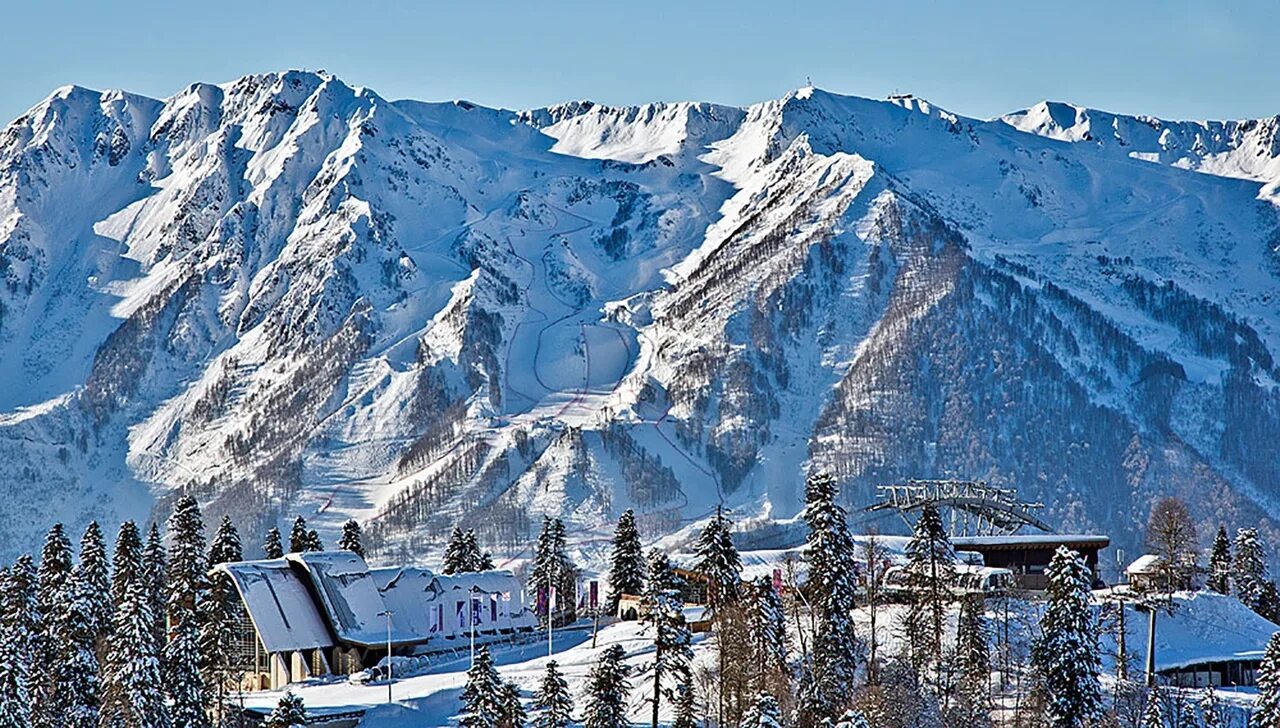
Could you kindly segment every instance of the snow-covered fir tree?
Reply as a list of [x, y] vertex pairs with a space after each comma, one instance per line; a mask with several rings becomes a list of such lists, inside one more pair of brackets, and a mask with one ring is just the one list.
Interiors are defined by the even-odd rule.
[[1082, 728], [1095, 725], [1102, 711], [1102, 694], [1099, 680], [1100, 670], [1100, 653], [1097, 622], [1090, 607], [1092, 574], [1082, 558], [1066, 547], [1058, 547], [1046, 572], [1046, 606], [1040, 622], [1041, 635], [1033, 645], [1032, 656], [1045, 696], [1047, 721], [1050, 728]]
[[110, 633], [113, 608], [110, 585], [110, 563], [107, 556], [104, 535], [97, 521], [91, 521], [85, 531], [80, 542], [78, 571], [80, 580], [87, 585], [84, 596], [89, 602], [90, 610], [90, 629], [94, 637], [95, 653], [100, 660], [105, 654], [105, 642]]
[[653, 726], [657, 724], [662, 699], [675, 700], [675, 686], [689, 682], [692, 658], [691, 635], [683, 614], [683, 603], [679, 595], [675, 575], [666, 554], [656, 548], [649, 553], [646, 586], [642, 596], [641, 617], [654, 644], [654, 657], [649, 669], [652, 685], [648, 699], [651, 703]]
[[236, 562], [243, 560], [243, 549], [241, 539], [237, 529], [229, 516], [224, 516], [210, 544], [207, 562], [208, 567], [212, 567], [220, 564]]
[[354, 519], [348, 519], [343, 525], [338, 547], [341, 550], [345, 550], [355, 553], [363, 558], [365, 553], [362, 541], [362, 532], [359, 522]]
[[1255, 611], [1260, 611], [1264, 586], [1267, 579], [1267, 567], [1266, 556], [1256, 528], [1239, 528], [1234, 542], [1231, 575], [1231, 581], [1234, 585], [1236, 594], [1240, 601]]
[[284, 557], [284, 551], [281, 534], [278, 528], [273, 527], [268, 530], [263, 543], [263, 550], [265, 558], [270, 559], [276, 559]]
[[171, 717], [174, 728], [200, 728], [208, 723], [205, 708], [204, 682], [201, 674], [200, 629], [197, 616], [197, 605], [202, 598], [206, 584], [206, 548], [202, 518], [198, 504], [192, 496], [183, 496], [176, 502], [168, 526], [170, 547], [167, 563], [167, 588], [166, 607], [169, 638], [162, 654], [166, 689], [170, 702]]
[[788, 664], [789, 648], [784, 605], [770, 578], [762, 576], [746, 586], [746, 631], [749, 649], [744, 659], [750, 679], [746, 687], [752, 693], [765, 693], [786, 698], [791, 694], [791, 673]]
[[606, 608], [609, 614], [616, 614], [621, 596], [627, 594], [638, 596], [642, 591], [645, 568], [644, 559], [640, 537], [633, 510], [628, 509], [619, 516], [612, 541], [609, 577], [609, 590], [606, 602]]
[[907, 582], [910, 593], [910, 605], [903, 624], [911, 644], [913, 660], [917, 669], [924, 673], [924, 667], [942, 658], [945, 615], [950, 603], [955, 579], [955, 554], [939, 513], [932, 505], [926, 505], [922, 510], [906, 548], [907, 561], [906, 570]]
[[583, 728], [625, 728], [630, 725], [627, 719], [627, 702], [630, 691], [630, 668], [625, 662], [625, 651], [620, 645], [614, 644], [605, 650], [589, 674], [585, 687], [584, 700], [585, 705], [582, 721]]
[[573, 700], [566, 681], [559, 669], [556, 661], [552, 660], [547, 663], [547, 667], [534, 698], [534, 711], [533, 724], [534, 728], [566, 728], [572, 722]]
[[674, 718], [671, 724], [671, 728], [698, 728], [698, 706], [697, 693], [690, 678], [676, 687], [674, 702]]
[[1230, 594], [1230, 576], [1232, 564], [1230, 543], [1225, 526], [1220, 525], [1213, 542], [1210, 553], [1208, 565], [1208, 576], [1206, 580], [1206, 586], [1210, 589], [1221, 594]]
[[721, 606], [734, 604], [740, 599], [742, 590], [741, 569], [741, 559], [732, 540], [731, 523], [724, 515], [721, 507], [717, 506], [716, 512], [702, 531], [696, 545], [696, 558], [694, 570], [704, 575], [708, 580], [708, 605], [713, 614]]
[[1148, 694], [1141, 718], [1141, 728], [1165, 728], [1165, 724], [1160, 694], [1158, 689], [1151, 689]]
[[0, 582], [0, 728], [30, 728], [32, 717], [31, 674], [35, 634], [39, 624], [36, 593], [36, 570], [30, 555], [24, 555], [17, 559], [13, 566], [3, 572], [3, 578]]
[[[544, 592], [547, 596], [548, 612], [562, 622], [575, 620], [575, 591], [577, 568], [567, 553], [565, 528], [560, 519], [544, 517], [543, 526], [536, 544], [532, 568], [530, 572], [530, 586]], [[551, 586], [555, 590], [555, 607], [551, 608]]]
[[[835, 724], [835, 728], [870, 728], [869, 721], [863, 712], [851, 709], [843, 714], [839, 720]], [[964, 727], [971, 728], [971, 724]]]
[[304, 551], [311, 552], [319, 552], [325, 550], [323, 542], [316, 529], [308, 529], [306, 533]]
[[1251, 723], [1252, 728], [1275, 728], [1280, 725], [1280, 632], [1272, 635], [1266, 647], [1257, 675], [1257, 697]]
[[459, 526], [454, 526], [446, 546], [443, 558], [442, 570], [444, 574], [449, 575], [464, 573], [467, 569], [469, 558], [467, 550], [467, 543], [462, 530]]
[[116, 574], [123, 593], [115, 611], [108, 660], [103, 676], [102, 723], [113, 728], [166, 728], [169, 724], [167, 708], [163, 692], [155, 616], [152, 610], [155, 599], [146, 566], [141, 555], [133, 564], [121, 564]]
[[143, 578], [140, 570], [143, 562], [143, 545], [139, 531], [134, 521], [125, 521], [119, 526], [112, 558], [111, 595], [113, 606], [113, 616], [112, 627], [114, 631], [114, 612], [124, 600], [125, 593], [130, 581]]
[[1224, 718], [1221, 704], [1211, 684], [1202, 695], [1198, 706], [1202, 728], [1224, 728]]
[[811, 475], [806, 482], [806, 504], [803, 516], [808, 528], [806, 556], [809, 565], [808, 588], [815, 619], [811, 664], [807, 665], [801, 690], [802, 724], [813, 725], [823, 716], [837, 715], [848, 704], [855, 682], [855, 673], [861, 650], [850, 615], [855, 605], [857, 567], [854, 541], [849, 533], [845, 511], [837, 502], [838, 484], [828, 472]]
[[301, 515], [297, 515], [290, 531], [289, 542], [289, 553], [300, 553], [308, 551], [310, 542], [306, 520]]
[[291, 691], [287, 691], [281, 698], [263, 723], [263, 728], [301, 728], [306, 725], [306, 713], [304, 701]]
[[474, 529], [469, 529], [463, 534], [465, 571], [472, 572], [491, 570], [493, 566], [492, 558], [489, 552], [483, 550], [479, 542], [479, 538]]
[[498, 724], [499, 728], [524, 728], [527, 721], [527, 713], [523, 704], [518, 686], [511, 682], [504, 682], [500, 687], [501, 715]]
[[95, 614], [97, 589], [82, 567], [83, 563], [74, 569], [66, 590], [67, 603], [58, 615], [54, 631], [59, 657], [55, 665], [55, 683], [58, 687], [58, 725], [64, 728], [97, 728], [99, 721], [100, 691], [99, 678], [99, 663], [96, 651], [98, 634]]
[[460, 728], [499, 728], [504, 712], [503, 682], [497, 672], [487, 646], [481, 645], [477, 650], [474, 662], [467, 673], [467, 681], [461, 695], [463, 708], [459, 722]]
[[158, 524], [152, 522], [142, 554], [143, 567], [142, 572], [145, 590], [149, 604], [149, 615], [152, 620], [155, 645], [162, 655], [166, 637], [166, 618], [168, 597], [167, 578], [167, 559]]
[[960, 697], [983, 710], [987, 708], [988, 686], [991, 670], [988, 636], [989, 632], [983, 610], [983, 596], [979, 594], [962, 600], [958, 618], [955, 653]]
[[33, 667], [31, 675], [33, 718], [33, 726], [52, 728], [58, 725], [59, 718], [58, 697], [64, 687], [57, 683], [56, 665], [63, 656], [58, 644], [56, 631], [67, 605], [68, 588], [73, 566], [71, 544], [59, 522], [49, 530], [42, 550], [37, 579], [37, 608], [39, 623], [33, 646]]
[[741, 728], [782, 728], [783, 724], [780, 708], [777, 701], [771, 694], [762, 692], [758, 695], [744, 717]]

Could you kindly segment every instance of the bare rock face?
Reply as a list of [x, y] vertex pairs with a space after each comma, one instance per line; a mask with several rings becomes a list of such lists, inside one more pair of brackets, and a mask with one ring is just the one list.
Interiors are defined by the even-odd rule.
[[184, 489], [252, 531], [298, 512], [328, 531], [354, 516], [382, 554], [432, 550], [455, 523], [475, 528], [496, 551], [522, 549], [544, 514], [564, 516], [583, 549], [609, 532], [618, 511], [634, 507], [647, 534], [671, 533], [725, 500], [741, 515], [786, 519], [799, 512], [806, 472], [833, 471], [856, 518], [878, 484], [913, 477], [979, 477], [1048, 504], [1046, 519], [1066, 529], [1104, 531], [1129, 546], [1156, 494], [1183, 494], [1203, 522], [1273, 521], [1280, 492], [1280, 232], [1275, 191], [1280, 169], [1276, 119], [1198, 124], [1126, 117], [1049, 102], [990, 122], [962, 118], [918, 99], [869, 100], [806, 89], [744, 109], [697, 103], [611, 108], [584, 101], [516, 114], [462, 103], [393, 102], [324, 74], [288, 72], [192, 86], [167, 101], [64, 87], [0, 132], [0, 513], [0, 556], [30, 549], [49, 523], [156, 516]]

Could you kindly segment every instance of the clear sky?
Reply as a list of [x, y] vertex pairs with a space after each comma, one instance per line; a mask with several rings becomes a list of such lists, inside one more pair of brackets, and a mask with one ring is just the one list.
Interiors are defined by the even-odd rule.
[[245, 74], [290, 68], [323, 68], [389, 98], [466, 99], [489, 105], [521, 109], [580, 97], [613, 104], [663, 100], [706, 100], [739, 105], [780, 96], [811, 76], [815, 85], [836, 92], [878, 97], [897, 91], [914, 93], [961, 114], [985, 118], [1051, 98], [1118, 111], [1174, 118], [1245, 118], [1280, 114], [1280, 2], [1212, 0], [1005, 2], [981, 0], [893, 1], [642, 0], [585, 2], [470, 0], [406, 2], [269, 0], [204, 2], [0, 0], [0, 118], [7, 122], [63, 84], [119, 88], [158, 97], [170, 96], [192, 81], [224, 82]]

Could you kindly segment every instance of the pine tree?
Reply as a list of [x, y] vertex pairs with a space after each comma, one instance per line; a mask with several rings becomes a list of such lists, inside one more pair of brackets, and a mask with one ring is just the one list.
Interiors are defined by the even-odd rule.
[[675, 713], [671, 728], [697, 728], [698, 724], [697, 715], [697, 694], [692, 684], [691, 680], [687, 679], [676, 687], [674, 700], [675, 708]]
[[868, 720], [864, 713], [860, 711], [849, 709], [835, 725], [835, 728], [870, 728]]
[[611, 565], [609, 575], [609, 590], [606, 602], [608, 613], [617, 614], [619, 601], [623, 594], [638, 596], [642, 593], [645, 565], [640, 538], [633, 510], [627, 509], [619, 518], [612, 542]]
[[278, 559], [283, 557], [284, 553], [281, 534], [278, 528], [272, 526], [267, 533], [263, 545], [264, 556], [268, 559]]
[[55, 665], [54, 681], [58, 688], [59, 725], [65, 728], [97, 728], [99, 719], [99, 663], [96, 652], [98, 635], [96, 621], [97, 598], [100, 594], [83, 568], [83, 563], [73, 571], [67, 587], [67, 604], [60, 612], [54, 631], [59, 658]]
[[662, 698], [675, 701], [675, 689], [671, 686], [689, 682], [692, 657], [691, 636], [683, 615], [683, 605], [676, 587], [676, 579], [666, 554], [655, 548], [650, 553], [648, 560], [648, 572], [641, 610], [642, 620], [647, 626], [654, 643], [654, 657], [650, 670], [653, 682], [651, 697], [652, 724], [656, 728]]
[[[558, 613], [560, 621], [567, 622], [576, 618], [574, 593], [578, 569], [567, 554], [565, 529], [561, 520], [544, 517], [543, 526], [536, 545], [532, 569], [530, 573], [530, 584], [536, 588], [547, 590], [548, 619]], [[551, 586], [556, 591], [555, 610], [551, 609]]]
[[499, 728], [524, 728], [527, 721], [527, 714], [522, 702], [518, 686], [510, 682], [502, 683], [500, 690], [501, 716], [499, 722]]
[[62, 656], [57, 639], [57, 629], [68, 603], [68, 586], [73, 568], [71, 545], [61, 524], [55, 524], [48, 533], [42, 550], [37, 579], [37, 609], [39, 620], [33, 647], [33, 669], [31, 674], [33, 725], [45, 727], [57, 726], [59, 720], [58, 697], [65, 686], [58, 685], [56, 667]]
[[442, 570], [445, 575], [451, 575], [466, 572], [468, 564], [468, 557], [467, 546], [464, 535], [460, 527], [455, 526], [452, 531], [444, 553]]
[[573, 702], [567, 683], [554, 660], [548, 662], [547, 668], [534, 699], [535, 714], [533, 724], [535, 728], [566, 728], [572, 722]]
[[960, 678], [959, 689], [966, 699], [979, 705], [985, 706], [987, 701], [987, 686], [991, 670], [988, 640], [988, 630], [983, 612], [983, 596], [979, 594], [963, 600], [959, 614], [957, 629], [956, 660]]
[[1280, 631], [1271, 637], [1266, 647], [1257, 675], [1257, 697], [1251, 725], [1257, 728], [1274, 728], [1280, 725]]
[[32, 717], [31, 671], [33, 660], [33, 646], [39, 624], [36, 591], [37, 578], [34, 564], [30, 556], [24, 555], [17, 560], [13, 567], [3, 572], [3, 577], [0, 581], [0, 728], [30, 728]]
[[1158, 689], [1152, 689], [1148, 694], [1148, 698], [1141, 717], [1141, 722], [1142, 728], [1165, 728], [1162, 708]]
[[114, 632], [114, 613], [123, 601], [130, 581], [144, 578], [140, 572], [143, 561], [143, 546], [138, 528], [133, 521], [124, 521], [118, 531], [112, 560], [111, 593], [113, 607], [112, 628]]
[[631, 689], [629, 680], [630, 668], [625, 663], [625, 652], [620, 645], [615, 644], [606, 649], [588, 677], [585, 695], [585, 708], [582, 722], [583, 728], [626, 728], [629, 724], [627, 718], [627, 699]]
[[[167, 708], [162, 689], [156, 619], [152, 611], [155, 564], [151, 564], [148, 572], [142, 556], [135, 557], [134, 563], [118, 563], [116, 583], [122, 592], [113, 620], [113, 632], [103, 682], [102, 725], [120, 728], [168, 728]], [[128, 530], [122, 527], [122, 539], [128, 548]], [[162, 558], [162, 552], [157, 556], [154, 549], [147, 547], [153, 558]], [[159, 532], [153, 529], [157, 542]]]
[[812, 726], [820, 717], [837, 714], [849, 701], [854, 684], [857, 663], [861, 649], [856, 637], [850, 614], [855, 605], [857, 567], [854, 542], [848, 530], [845, 510], [837, 504], [838, 486], [831, 474], [820, 473], [812, 476], [806, 481], [806, 506], [803, 516], [809, 531], [806, 554], [809, 565], [808, 589], [811, 594], [810, 602], [815, 615], [814, 645], [811, 664], [807, 666], [801, 697], [802, 722]]
[[741, 728], [782, 728], [783, 724], [779, 705], [777, 701], [772, 695], [762, 692], [757, 696], [755, 701], [745, 716]]
[[243, 550], [241, 540], [237, 529], [229, 516], [224, 516], [210, 545], [207, 564], [210, 568], [219, 564], [243, 561]]
[[912, 646], [914, 666], [923, 673], [924, 667], [939, 660], [943, 652], [943, 629], [946, 611], [950, 602], [955, 578], [955, 554], [939, 513], [933, 506], [926, 504], [922, 510], [906, 549], [907, 561], [906, 575], [912, 600], [904, 623]]
[[481, 550], [477, 549], [474, 572], [493, 571], [496, 567], [493, 560], [492, 555], [488, 550]]
[[1206, 584], [1208, 588], [1221, 594], [1230, 594], [1231, 557], [1230, 544], [1225, 527], [1220, 525], [1213, 543], [1209, 559], [1209, 573]]
[[306, 725], [306, 715], [305, 706], [302, 698], [287, 690], [271, 713], [263, 723], [263, 728], [301, 728]]
[[89, 625], [95, 644], [95, 654], [99, 660], [105, 656], [105, 643], [110, 633], [113, 610], [110, 583], [110, 563], [107, 557], [103, 533], [97, 522], [93, 521], [88, 526], [81, 539], [79, 557], [79, 577], [85, 584], [84, 597], [89, 603]]
[[176, 502], [169, 523], [169, 540], [171, 544], [167, 564], [167, 587], [166, 606], [170, 636], [163, 650], [166, 691], [170, 700], [173, 728], [200, 728], [208, 723], [205, 708], [204, 684], [200, 671], [200, 629], [197, 619], [197, 604], [203, 598], [207, 571], [202, 517], [196, 499], [185, 495]]
[[166, 638], [165, 630], [168, 595], [167, 580], [167, 562], [165, 552], [158, 525], [153, 522], [149, 530], [147, 541], [142, 554], [143, 567], [141, 571], [145, 590], [148, 600], [148, 614], [152, 621], [155, 648], [162, 654]]
[[317, 552], [324, 551], [324, 545], [318, 533], [315, 529], [308, 529], [306, 535], [304, 551], [313, 552]]
[[748, 629], [751, 639], [751, 649], [747, 661], [753, 672], [750, 687], [759, 693], [767, 692], [774, 695], [785, 695], [790, 693], [790, 680], [788, 664], [788, 646], [784, 606], [769, 577], [761, 576], [749, 586], [749, 606]]
[[740, 556], [732, 540], [730, 521], [723, 515], [722, 509], [718, 506], [715, 514], [702, 531], [696, 547], [696, 559], [694, 570], [708, 578], [708, 606], [713, 615], [719, 607], [735, 604], [741, 598], [742, 588]]
[[1215, 691], [1211, 684], [1203, 695], [1199, 705], [1201, 721], [1203, 728], [1224, 728], [1223, 717], [1220, 704]]
[[366, 556], [362, 543], [362, 530], [357, 520], [349, 519], [343, 524], [341, 536], [338, 545], [338, 549], [353, 552], [363, 558]]
[[1235, 584], [1236, 593], [1241, 602], [1255, 611], [1260, 609], [1263, 590], [1267, 577], [1266, 557], [1256, 528], [1242, 528], [1237, 531], [1235, 542], [1231, 581]]
[[301, 553], [309, 550], [309, 534], [305, 519], [300, 515], [296, 517], [291, 529], [289, 540], [289, 553]]
[[496, 670], [487, 646], [479, 646], [477, 650], [475, 661], [467, 673], [467, 683], [461, 695], [463, 709], [459, 723], [462, 728], [499, 728], [503, 715], [503, 684]]
[[1100, 662], [1097, 624], [1090, 608], [1090, 590], [1092, 575], [1084, 561], [1074, 552], [1064, 547], [1058, 547], [1046, 572], [1047, 584], [1047, 602], [1041, 621], [1041, 636], [1033, 645], [1032, 656], [1046, 695], [1047, 720], [1052, 728], [1081, 728], [1094, 725], [1101, 713], [1102, 697], [1099, 680]]

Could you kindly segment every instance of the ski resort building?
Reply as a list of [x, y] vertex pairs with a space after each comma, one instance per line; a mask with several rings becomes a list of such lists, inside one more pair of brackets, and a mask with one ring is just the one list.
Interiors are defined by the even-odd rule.
[[1014, 581], [1019, 588], [1031, 590], [1043, 590], [1046, 585], [1045, 572], [1055, 551], [1063, 545], [1081, 555], [1094, 576], [1095, 584], [1100, 585], [1102, 581], [1099, 569], [1099, 552], [1111, 544], [1108, 536], [1071, 534], [1040, 533], [988, 536], [958, 536], [951, 539], [954, 547], [957, 552], [974, 552], [982, 555], [984, 566], [1006, 569], [1012, 572]]
[[292, 553], [281, 559], [228, 563], [215, 568], [229, 575], [238, 596], [236, 648], [232, 663], [244, 690], [273, 689], [323, 674], [352, 674], [375, 664], [390, 651], [398, 655], [423, 654], [446, 648], [458, 637], [467, 638], [473, 632], [487, 636], [535, 629], [537, 619], [526, 606], [520, 583], [510, 571], [491, 571], [444, 576], [419, 567], [370, 569], [359, 555], [346, 551]]

